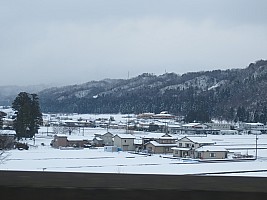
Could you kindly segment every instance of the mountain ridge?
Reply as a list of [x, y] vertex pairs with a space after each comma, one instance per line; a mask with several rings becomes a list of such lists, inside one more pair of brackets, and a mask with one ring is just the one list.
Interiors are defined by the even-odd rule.
[[[267, 102], [267, 61], [263, 60], [259, 60], [242, 69], [233, 69], [195, 72], [189, 72], [181, 75], [173, 73], [167, 73], [160, 75], [156, 75], [149, 73], [144, 73], [136, 77], [129, 79], [106, 79], [99, 81], [93, 81], [78, 85], [74, 85], [56, 88], [45, 89], [39, 93], [41, 106], [45, 112], [67, 112], [90, 113], [132, 113], [153, 112], [157, 113], [163, 110], [167, 110], [171, 113], [182, 115], [186, 115], [190, 110], [206, 110], [212, 117], [219, 118], [230, 118], [226, 115], [236, 115], [239, 107], [245, 107], [247, 112], [251, 115], [256, 112], [262, 112]], [[255, 116], [249, 116], [251, 122]]]
[[[161, 75], [157, 75], [149, 73], [144, 73], [138, 76], [128, 79], [105, 79], [98, 81], [92, 81], [80, 84], [46, 88], [42, 90], [36, 90], [40, 99], [41, 108], [43, 112], [80, 113], [136, 113], [151, 112], [158, 113], [164, 110], [177, 115], [187, 115], [192, 111], [200, 113], [207, 113], [213, 118], [230, 120], [261, 121], [267, 121], [267, 60], [259, 60], [241, 69], [214, 70], [210, 71], [190, 72], [181, 75], [173, 73], [166, 73]], [[1, 96], [1, 86], [0, 88], [0, 98]]]

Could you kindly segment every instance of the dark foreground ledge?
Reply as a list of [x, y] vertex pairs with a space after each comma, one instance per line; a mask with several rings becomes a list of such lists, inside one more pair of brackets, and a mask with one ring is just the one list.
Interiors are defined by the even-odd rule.
[[71, 173], [49, 172], [30, 172], [8, 171], [0, 171], [0, 189], [1, 199], [29, 200], [31, 199], [56, 200], [65, 199], [63, 200], [90, 199], [97, 199], [101, 200], [114, 199], [137, 200], [141, 199], [166, 200], [166, 198], [191, 200], [192, 199], [204, 200], [237, 199], [243, 200], [252, 199], [267, 199], [267, 178], [255, 177], [237, 177], [215, 176], [184, 176], [162, 175], [144, 175], [122, 174], [106, 174], [84, 173]]

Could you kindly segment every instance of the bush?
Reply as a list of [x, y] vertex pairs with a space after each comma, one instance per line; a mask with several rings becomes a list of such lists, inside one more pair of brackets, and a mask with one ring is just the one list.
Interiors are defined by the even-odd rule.
[[21, 143], [17, 142], [15, 145], [15, 149], [16, 148], [20, 150], [24, 150], [22, 149], [28, 150], [29, 148], [28, 144], [26, 143]]

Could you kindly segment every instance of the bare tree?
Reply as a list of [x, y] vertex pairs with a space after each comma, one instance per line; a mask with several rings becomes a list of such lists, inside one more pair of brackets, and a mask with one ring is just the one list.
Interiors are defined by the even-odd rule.
[[71, 135], [74, 131], [78, 131], [79, 130], [78, 127], [74, 127], [62, 126], [53, 126], [53, 132], [56, 134], [67, 134]]
[[14, 148], [15, 137], [13, 133], [12, 135], [9, 131], [0, 130], [0, 164], [3, 164], [6, 160], [9, 155], [10, 155], [8, 151], [9, 150], [13, 148]]

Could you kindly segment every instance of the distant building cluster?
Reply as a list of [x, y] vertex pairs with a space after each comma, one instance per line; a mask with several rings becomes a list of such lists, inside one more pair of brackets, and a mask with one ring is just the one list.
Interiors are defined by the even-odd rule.
[[[182, 123], [182, 117], [173, 116], [167, 112], [162, 112], [158, 114], [150, 113], [144, 113], [137, 115], [121, 115], [117, 120], [114, 116], [104, 117], [95, 116], [94, 118], [76, 114], [69, 115], [65, 114], [43, 114], [43, 127], [39, 130], [39, 134], [46, 135], [52, 137], [51, 144], [52, 147], [61, 149], [68, 148], [91, 148], [104, 147], [104, 150], [112, 152], [117, 151], [132, 151], [137, 153], [154, 154], [173, 154], [174, 157], [202, 159], [226, 159], [228, 154], [228, 150], [218, 146], [213, 141], [208, 141], [206, 135], [210, 134], [217, 135], [260, 134], [266, 134], [266, 125], [259, 123], [224, 123], [220, 122], [206, 123]], [[9, 111], [3, 119], [3, 125], [0, 131], [0, 148], [10, 147], [11, 149], [15, 141], [16, 133], [12, 130], [13, 116], [12, 111]], [[92, 135], [85, 134], [87, 129], [94, 130], [98, 130], [99, 128], [107, 131], [99, 133], [96, 131]]]

